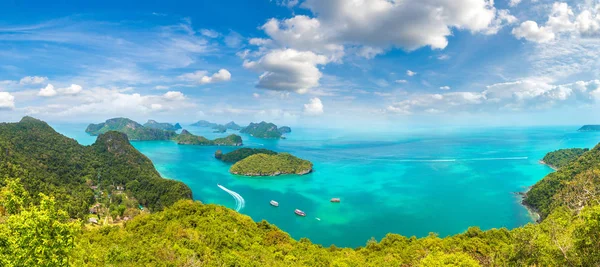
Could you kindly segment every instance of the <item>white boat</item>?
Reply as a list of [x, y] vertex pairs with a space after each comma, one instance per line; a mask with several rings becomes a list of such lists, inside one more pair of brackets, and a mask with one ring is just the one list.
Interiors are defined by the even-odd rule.
[[303, 216], [303, 217], [306, 216], [306, 213], [298, 209], [296, 209], [295, 212], [296, 215]]
[[277, 207], [279, 206], [279, 203], [273, 200], [271, 200], [270, 203], [272, 206]]

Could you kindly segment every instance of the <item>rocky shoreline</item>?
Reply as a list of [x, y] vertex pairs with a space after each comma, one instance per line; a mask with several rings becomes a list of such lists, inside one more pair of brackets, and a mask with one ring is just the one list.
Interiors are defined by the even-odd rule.
[[527, 193], [531, 189], [530, 185], [525, 192], [514, 192], [514, 194], [518, 196], [520, 198], [519, 200], [520, 204], [526, 208], [531, 217], [536, 223], [540, 223], [541, 221], [541, 216], [538, 210], [534, 207], [528, 204], [525, 200]]
[[558, 169], [558, 168], [550, 164], [549, 164], [542, 160], [539, 161], [540, 164], [545, 165], [551, 168], [555, 171], [559, 170]]

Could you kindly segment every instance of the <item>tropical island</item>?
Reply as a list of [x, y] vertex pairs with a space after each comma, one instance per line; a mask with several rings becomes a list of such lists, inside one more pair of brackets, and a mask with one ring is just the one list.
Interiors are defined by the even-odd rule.
[[115, 118], [104, 121], [106, 122], [96, 124], [91, 124], [86, 128], [85, 132], [93, 136], [94, 136], [111, 131], [116, 131], [125, 133], [130, 140], [146, 141], [155, 140], [169, 140], [177, 135], [175, 131], [146, 127], [134, 121], [127, 118]]
[[248, 157], [256, 154], [277, 155], [278, 153], [274, 151], [266, 149], [244, 148], [239, 149], [235, 150], [228, 153], [224, 154], [218, 149], [215, 153], [215, 158], [219, 159], [222, 161], [229, 163], [235, 163], [244, 159]]
[[214, 132], [217, 133], [224, 133], [228, 130], [233, 130], [237, 131], [243, 128], [232, 121], [224, 125], [207, 121], [205, 120], [201, 120], [197, 122], [190, 125], [192, 126], [201, 127], [209, 127], [215, 130]]
[[230, 169], [231, 174], [250, 176], [275, 176], [287, 174], [304, 175], [312, 172], [313, 164], [309, 161], [298, 158], [288, 153], [268, 154], [260, 154], [251, 155], [235, 163]]
[[562, 149], [546, 154], [544, 158], [542, 159], [541, 163], [545, 164], [554, 169], [557, 170], [567, 165], [585, 153], [589, 151], [586, 147], [585, 149], [579, 148], [573, 148], [571, 149]]
[[185, 145], [194, 145], [217, 146], [242, 146], [243, 144], [241, 137], [237, 135], [233, 134], [226, 137], [221, 138], [217, 138], [213, 140], [210, 140], [202, 136], [197, 136], [192, 134], [186, 130], [183, 130], [180, 134], [172, 139], [178, 143], [176, 144]]
[[159, 127], [155, 128], [152, 128], [160, 124], [151, 120], [145, 124], [150, 124], [150, 127], [144, 126], [132, 120], [125, 118], [116, 118], [107, 120], [105, 123], [95, 124], [90, 124], [85, 131], [91, 135], [96, 135], [110, 131], [116, 131], [126, 134], [130, 140], [142, 141], [163, 140], [171, 140], [177, 142], [177, 144], [186, 145], [222, 146], [239, 146], [243, 145], [241, 137], [237, 135], [233, 134], [226, 137], [210, 140], [202, 136], [197, 136], [184, 129], [180, 134], [170, 130], [164, 130]]
[[181, 126], [179, 123], [173, 124], [175, 125], [168, 123], [160, 123], [154, 120], [149, 120], [142, 126], [149, 128], [164, 130], [169, 131], [176, 131], [183, 128]]
[[257, 138], [276, 139], [282, 138], [282, 134], [291, 132], [290, 128], [286, 126], [279, 128], [274, 124], [263, 121], [259, 123], [251, 123], [246, 127], [240, 130], [240, 133], [250, 134], [252, 136]]
[[[304, 238], [296, 241], [285, 232], [265, 221], [255, 222], [249, 217], [222, 206], [192, 201], [190, 189], [183, 183], [161, 178], [150, 160], [133, 148], [124, 134], [115, 132], [102, 133], [92, 146], [81, 146], [74, 140], [57, 133], [46, 123], [26, 116], [19, 123], [0, 123], [0, 238], [4, 245], [0, 248], [0, 266], [108, 266], [246, 266], [250, 265], [273, 266], [574, 266], [596, 266], [600, 259], [600, 184], [600, 144], [536, 183], [526, 195], [526, 203], [541, 212], [542, 218], [540, 224], [530, 224], [510, 230], [502, 228], [483, 231], [473, 226], [463, 233], [442, 238], [434, 234], [420, 238], [389, 234], [378, 242], [373, 239], [360, 248], [321, 247]], [[135, 199], [150, 210], [150, 214], [135, 217], [125, 223], [99, 226], [92, 223], [82, 225], [96, 204], [98, 188], [110, 188], [114, 183], [128, 199]]]
[[585, 125], [578, 129], [578, 131], [583, 132], [591, 132], [600, 131], [600, 125]]

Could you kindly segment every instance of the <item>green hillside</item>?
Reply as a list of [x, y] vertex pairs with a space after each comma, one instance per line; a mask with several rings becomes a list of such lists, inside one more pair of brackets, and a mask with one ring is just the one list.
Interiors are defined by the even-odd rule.
[[175, 125], [168, 123], [160, 123], [154, 120], [149, 120], [142, 126], [149, 128], [164, 130], [169, 131], [176, 131], [180, 129], [181, 129], [181, 127], [179, 123], [176, 123]]
[[233, 134], [226, 137], [221, 138], [217, 138], [213, 140], [210, 140], [202, 136], [197, 136], [192, 134], [186, 130], [182, 130], [181, 134], [172, 139], [178, 143], [176, 144], [187, 145], [194, 145], [217, 146], [239, 146], [243, 145], [241, 137], [237, 135]]
[[248, 157], [255, 154], [260, 154], [275, 155], [278, 153], [277, 152], [266, 149], [245, 148], [241, 148], [236, 150], [235, 150], [225, 154], [220, 155], [218, 158], [223, 161], [226, 162], [231, 163], [235, 163]]
[[303, 175], [311, 172], [313, 164], [309, 161], [298, 158], [288, 153], [280, 153], [275, 155], [261, 154], [255, 154], [247, 157], [236, 163], [230, 168], [230, 172], [234, 174], [250, 176], [274, 176], [284, 174], [294, 174]]
[[125, 118], [113, 118], [99, 124], [90, 124], [87, 128], [85, 132], [95, 136], [110, 131], [116, 131], [124, 133], [128, 136], [129, 140], [149, 141], [150, 140], [169, 140], [176, 136], [175, 130], [165, 130], [158, 128], [154, 128], [146, 127], [132, 120]]
[[571, 149], [562, 149], [548, 153], [542, 160], [546, 164], [556, 169], [562, 168], [579, 157], [590, 149], [573, 148]]

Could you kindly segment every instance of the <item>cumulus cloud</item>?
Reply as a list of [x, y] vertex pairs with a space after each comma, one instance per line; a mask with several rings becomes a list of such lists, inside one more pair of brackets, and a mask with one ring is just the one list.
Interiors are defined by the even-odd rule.
[[53, 85], [52, 84], [48, 84], [45, 88], [41, 88], [39, 92], [38, 91], [38, 96], [47, 97], [52, 97], [56, 95], [57, 95], [57, 91], [55, 90]]
[[231, 78], [231, 74], [228, 70], [224, 69], [220, 69], [219, 71], [209, 76], [207, 71], [202, 70], [191, 73], [187, 73], [179, 76], [179, 79], [191, 81], [194, 81], [201, 84], [205, 84], [218, 82], [229, 81]]
[[33, 76], [25, 76], [27, 77], [23, 77], [19, 82], [19, 84], [23, 85], [36, 84], [41, 84], [47, 81], [48, 79], [47, 77]]
[[416, 75], [417, 73], [410, 70], [407, 70], [406, 72], [406, 76], [407, 75], [411, 77]]
[[14, 97], [13, 95], [7, 92], [0, 92], [0, 110], [3, 109], [14, 109], [15, 106]]
[[320, 99], [315, 97], [316, 98], [311, 98], [307, 104], [304, 104], [304, 113], [308, 115], [320, 115], [324, 113], [323, 106], [323, 105]]
[[591, 104], [599, 100], [596, 96], [600, 89], [600, 80], [582, 81], [568, 84], [554, 85], [541, 80], [523, 80], [514, 82], [500, 83], [491, 85], [481, 92], [452, 92], [441, 94], [415, 94], [404, 100], [394, 103], [386, 109], [390, 112], [403, 114], [424, 113], [431, 113], [432, 109], [439, 112], [458, 111], [472, 112], [477, 111], [488, 111], [509, 110], [513, 111], [528, 110], [541, 110], [563, 105], [569, 105], [578, 103]]
[[72, 84], [68, 87], [59, 89], [59, 92], [66, 95], [74, 95], [79, 93], [83, 90], [82, 86], [76, 84]]
[[307, 51], [303, 52], [292, 49], [288, 49], [282, 50], [278, 49], [271, 51], [257, 61], [245, 61], [243, 67], [258, 71], [263, 71], [258, 80], [257, 88], [281, 91], [293, 91], [299, 93], [305, 93], [311, 88], [319, 85], [319, 80], [323, 75], [316, 66], [326, 64], [328, 61], [327, 57]]
[[215, 73], [211, 76], [204, 76], [198, 81], [202, 84], [205, 84], [218, 82], [229, 81], [231, 78], [231, 74], [228, 70], [224, 69], [220, 69], [217, 73]]
[[452, 88], [448, 86], [443, 86], [438, 89], [443, 90], [449, 90]]
[[178, 91], [169, 91], [163, 95], [164, 98], [171, 101], [183, 100], [185, 99], [185, 95], [182, 93]]
[[522, 38], [531, 41], [541, 43], [552, 41], [562, 35], [581, 37], [597, 37], [600, 33], [600, 5], [592, 7], [586, 5], [582, 5], [580, 12], [577, 16], [571, 7], [566, 3], [557, 2], [553, 4], [547, 20], [543, 26], [534, 21], [529, 20], [524, 22], [512, 31], [513, 35], [518, 38]]
[[509, 5], [510, 7], [514, 7], [518, 5], [520, 3], [521, 3], [522, 0], [510, 0]]

